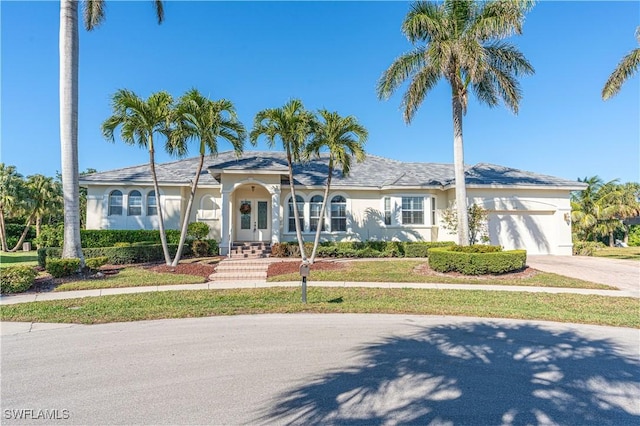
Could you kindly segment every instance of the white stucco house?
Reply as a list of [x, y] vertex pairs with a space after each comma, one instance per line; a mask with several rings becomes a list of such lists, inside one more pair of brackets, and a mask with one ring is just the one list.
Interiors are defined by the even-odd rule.
[[[456, 236], [442, 229], [442, 212], [455, 199], [453, 165], [446, 164], [402, 162], [371, 155], [364, 162], [354, 163], [348, 178], [335, 171], [327, 205], [322, 240], [342, 241], [353, 240], [454, 241]], [[210, 237], [220, 241], [221, 254], [226, 254], [231, 243], [248, 241], [274, 243], [295, 240], [294, 203], [290, 195], [286, 157], [283, 152], [246, 151], [239, 159], [230, 151], [206, 158], [189, 221], [207, 222], [211, 230]], [[466, 169], [468, 200], [489, 210], [489, 234], [491, 243], [501, 245], [506, 249], [526, 249], [529, 254], [572, 255], [569, 192], [585, 188], [583, 183], [490, 164], [477, 164]], [[187, 200], [198, 157], [156, 165], [161, 194], [155, 194], [148, 164], [81, 176], [80, 184], [88, 190], [87, 229], [158, 229], [157, 204], [162, 203], [166, 229], [178, 229], [186, 209]], [[328, 168], [326, 157], [295, 166], [294, 171], [298, 207], [306, 241], [312, 241], [319, 222], [319, 215]]]

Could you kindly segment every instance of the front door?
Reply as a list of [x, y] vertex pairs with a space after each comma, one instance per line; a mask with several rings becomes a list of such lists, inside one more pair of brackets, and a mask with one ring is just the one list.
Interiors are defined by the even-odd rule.
[[241, 199], [239, 203], [240, 208], [237, 209], [236, 236], [238, 241], [270, 241], [271, 237], [269, 211], [269, 201], [257, 199]]

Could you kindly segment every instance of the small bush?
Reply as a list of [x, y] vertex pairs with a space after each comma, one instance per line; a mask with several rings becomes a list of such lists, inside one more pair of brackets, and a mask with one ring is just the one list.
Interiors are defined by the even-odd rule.
[[93, 271], [96, 271], [100, 269], [100, 267], [108, 263], [109, 259], [107, 256], [98, 256], [100, 257], [95, 257], [86, 259], [85, 262], [86, 267]]
[[46, 271], [50, 273], [53, 277], [57, 278], [69, 276], [75, 273], [79, 270], [80, 264], [80, 259], [76, 258], [70, 258], [68, 259], [47, 259], [46, 264]]
[[287, 244], [285, 243], [276, 243], [271, 245], [271, 256], [274, 257], [287, 257], [288, 253], [287, 252]]
[[576, 241], [573, 245], [573, 255], [586, 256], [592, 256], [598, 250], [606, 247], [602, 242], [586, 241]]
[[631, 225], [630, 228], [628, 240], [628, 245], [631, 246], [640, 246], [640, 225]]
[[64, 229], [63, 225], [55, 226], [43, 225], [41, 229], [40, 236], [34, 239], [34, 243], [38, 248], [47, 247], [61, 247], [63, 241], [63, 237]]
[[194, 256], [197, 257], [205, 257], [209, 255], [209, 251], [210, 247], [208, 242], [206, 241], [200, 240], [196, 240], [192, 242], [191, 248]]
[[208, 235], [210, 231], [209, 227], [206, 223], [200, 222], [192, 222], [188, 224], [187, 237], [197, 240], [201, 240], [205, 239]]
[[33, 283], [37, 275], [37, 273], [34, 268], [27, 266], [12, 266], [0, 269], [0, 291], [2, 294], [13, 293], [20, 293], [29, 289]]
[[432, 248], [429, 252], [429, 266], [433, 269], [439, 272], [450, 272], [454, 271], [467, 275], [500, 274], [520, 270], [524, 268], [526, 264], [526, 250], [501, 251], [481, 253], [469, 253], [461, 251], [454, 251], [448, 248]]
[[373, 247], [366, 247], [364, 248], [356, 251], [356, 257], [361, 258], [376, 258], [381, 257], [381, 252], [372, 248]]

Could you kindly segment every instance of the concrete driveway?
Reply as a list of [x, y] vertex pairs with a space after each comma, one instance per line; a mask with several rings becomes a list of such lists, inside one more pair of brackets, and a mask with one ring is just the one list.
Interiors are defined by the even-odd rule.
[[582, 256], [557, 256], [527, 255], [527, 264], [531, 267], [542, 271], [549, 272], [597, 283], [611, 285], [630, 292], [640, 295], [640, 262], [636, 261]]
[[526, 321], [396, 315], [324, 315], [301, 314], [244, 316], [134, 322], [87, 326], [75, 325], [52, 326], [2, 323], [1, 353], [2, 357], [2, 424], [339, 424], [594, 424], [640, 424], [640, 386], [639, 335], [636, 329]]

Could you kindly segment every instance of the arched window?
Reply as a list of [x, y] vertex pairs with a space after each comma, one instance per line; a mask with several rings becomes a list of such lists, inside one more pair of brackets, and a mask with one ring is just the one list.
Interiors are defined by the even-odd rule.
[[331, 200], [331, 231], [336, 232], [346, 232], [346, 200], [343, 196], [337, 195], [339, 196], [334, 196]]
[[[299, 226], [301, 231], [304, 231], [304, 199], [300, 195], [296, 195], [296, 202], [299, 218]], [[288, 204], [288, 232], [296, 232], [295, 223], [295, 219], [293, 207], [293, 198], [290, 196]]]
[[152, 216], [157, 215], [158, 210], [157, 209], [157, 201], [156, 194], [154, 190], [151, 190], [147, 195], [147, 216]]
[[134, 190], [129, 193], [128, 198], [128, 216], [140, 216], [142, 213], [142, 196], [139, 190]]
[[[314, 195], [310, 200], [310, 231], [314, 232], [317, 231], [318, 224], [320, 220], [321, 210], [322, 207], [323, 197], [319, 195]], [[325, 225], [323, 220], [322, 232], [325, 230]]]
[[122, 192], [118, 190], [113, 190], [109, 195], [109, 199], [108, 214], [109, 216], [122, 215], [122, 210], [123, 196]]

